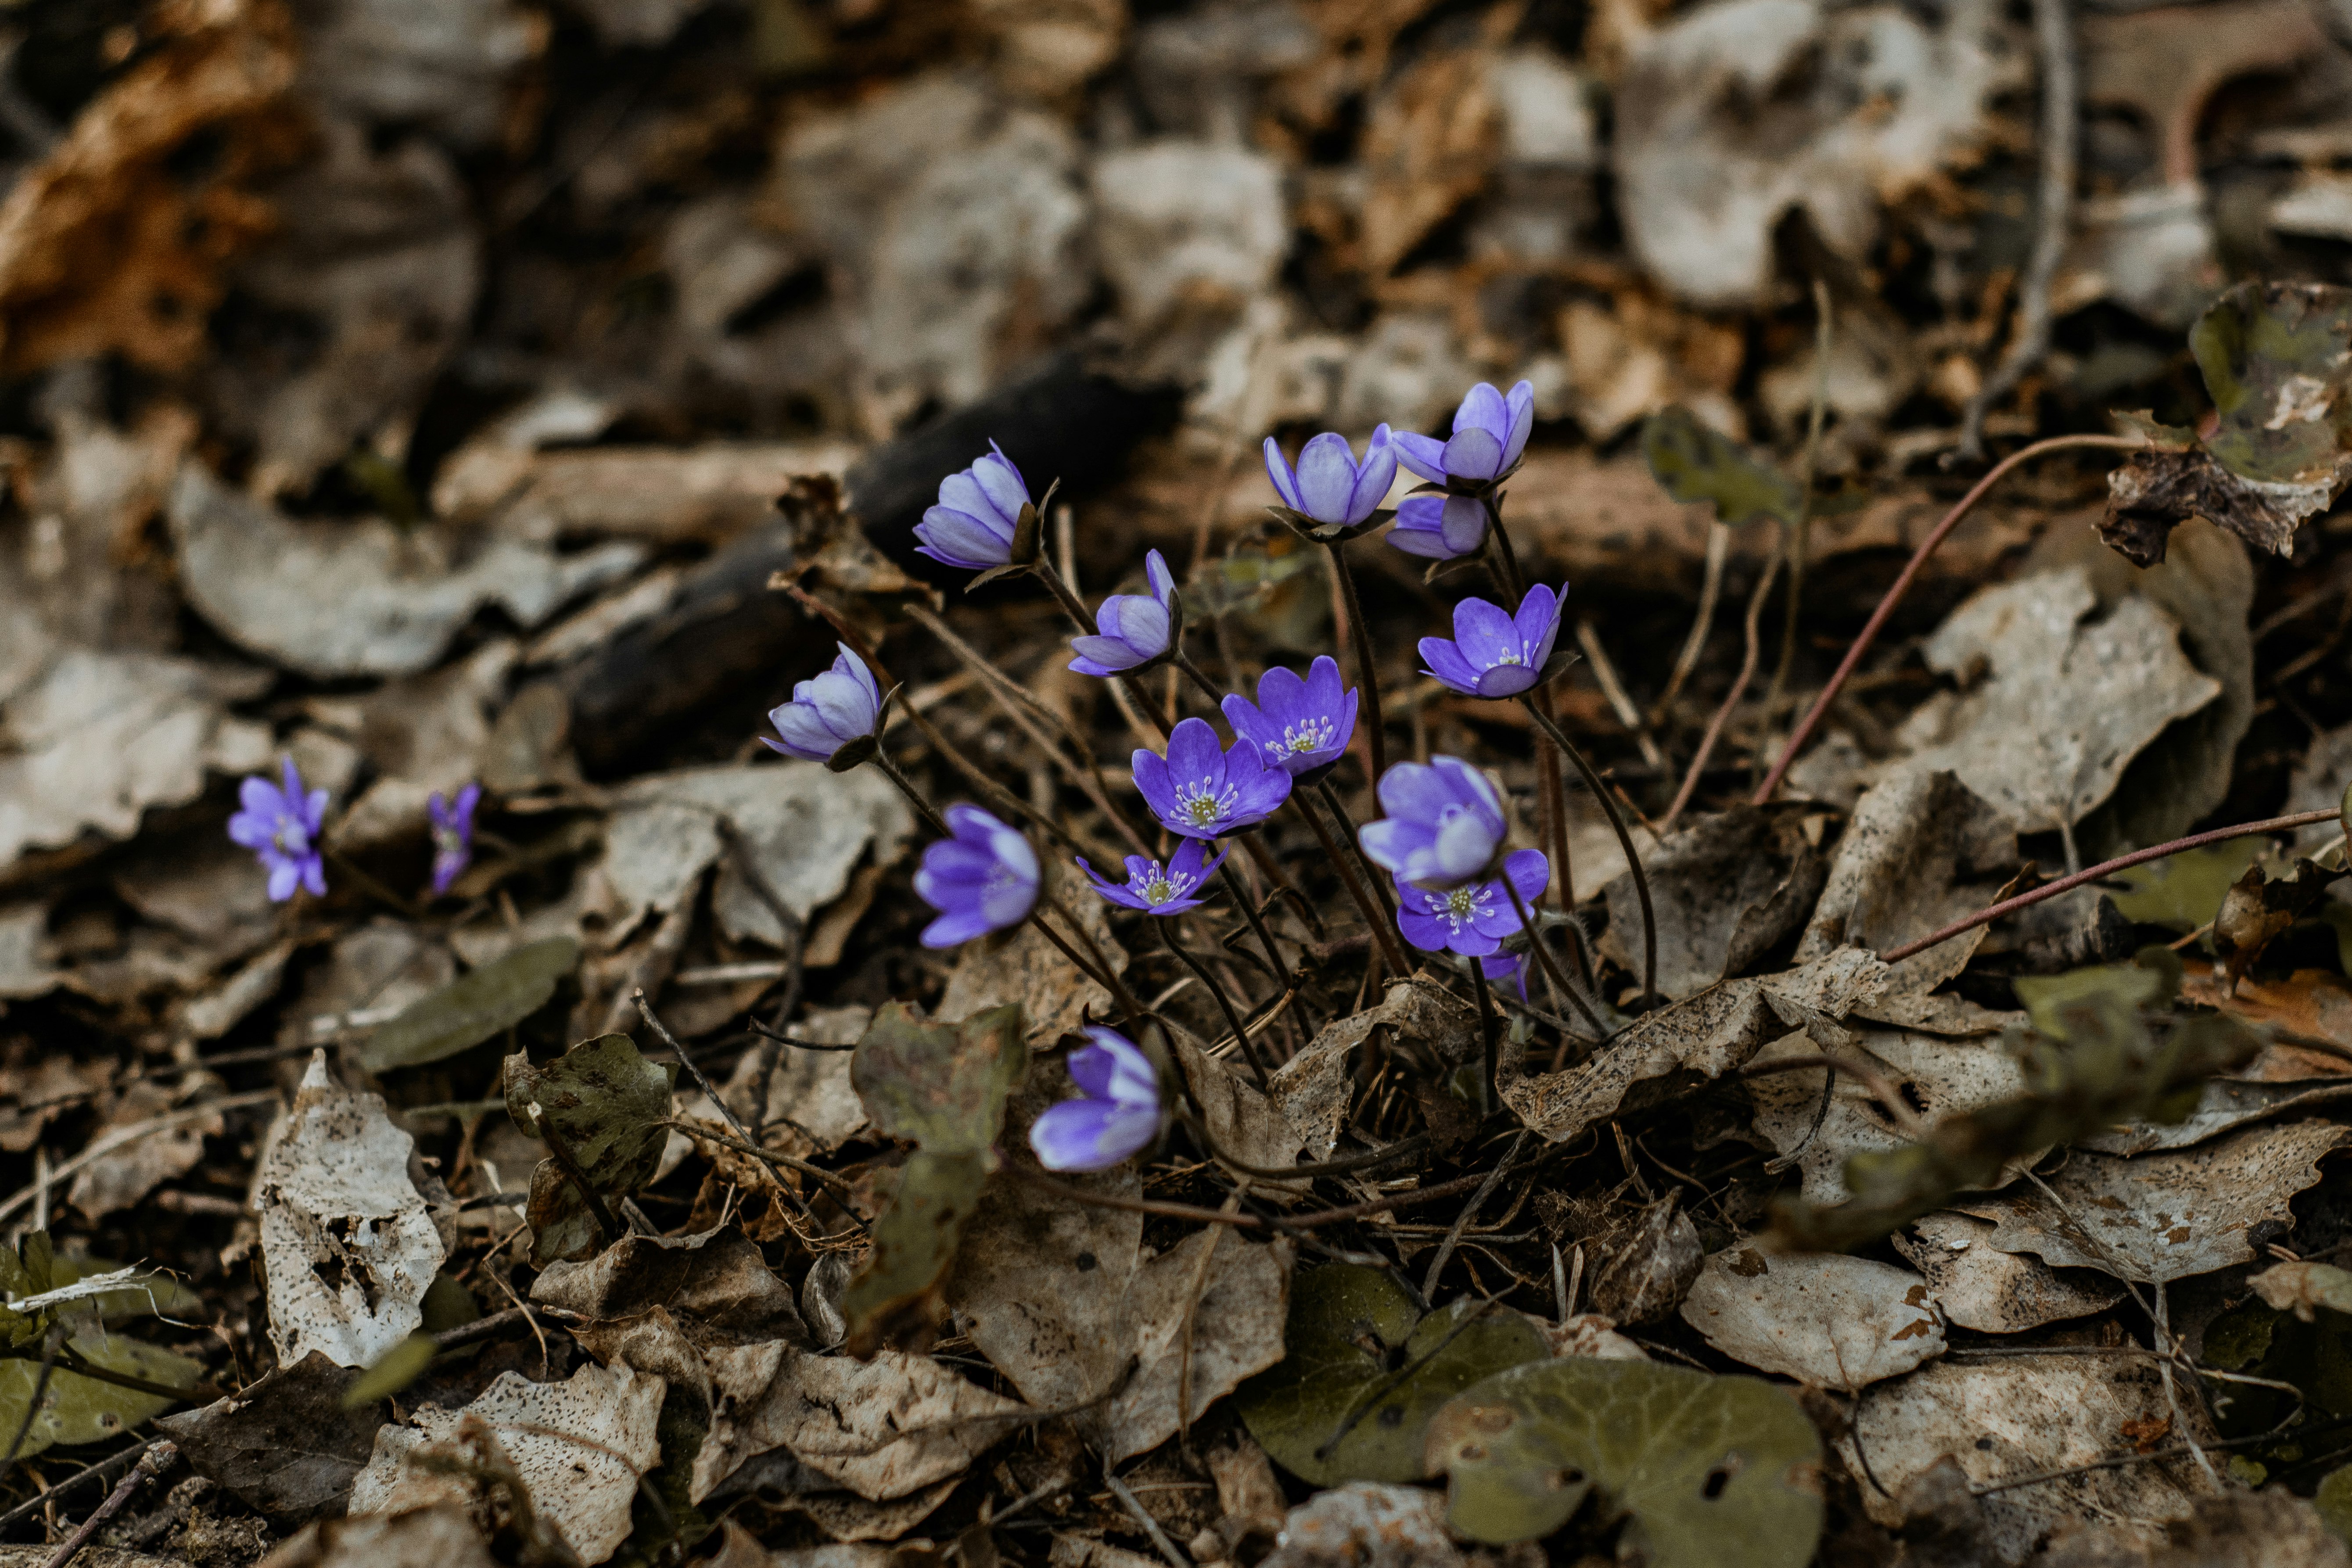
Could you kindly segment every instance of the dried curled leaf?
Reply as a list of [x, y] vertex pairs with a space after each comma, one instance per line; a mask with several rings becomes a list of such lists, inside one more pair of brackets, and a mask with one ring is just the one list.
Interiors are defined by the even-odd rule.
[[604, 1199], [625, 1195], [654, 1179], [666, 1140], [675, 1068], [646, 1060], [628, 1036], [614, 1033], [575, 1045], [544, 1068], [535, 1068], [522, 1053], [506, 1058], [504, 1082], [508, 1110], [522, 1131], [545, 1140], [557, 1153], [534, 1170], [526, 1214], [532, 1227], [534, 1266], [593, 1253], [602, 1230], [581, 1184]]
[[2292, 1310], [2304, 1321], [2312, 1321], [2315, 1307], [2352, 1315], [2352, 1271], [2331, 1265], [2301, 1261], [2279, 1263], [2246, 1281], [2263, 1300], [2276, 1310]]
[[362, 1064], [373, 1074], [438, 1061], [469, 1048], [525, 1020], [549, 1001], [558, 982], [573, 969], [580, 944], [567, 935], [528, 944], [475, 970], [409, 1006], [375, 1032], [360, 1053]]
[[2189, 342], [2221, 419], [2213, 437], [2186, 449], [2141, 449], [2109, 476], [2109, 504], [2098, 530], [2108, 544], [2141, 566], [2162, 561], [2171, 528], [2192, 516], [2202, 516], [2273, 554], [2289, 555], [2299, 524], [2330, 506], [2352, 470], [2352, 292], [2328, 284], [2247, 283], [2232, 288], [2209, 307], [2189, 333]]
[[1799, 1250], [1846, 1250], [1879, 1237], [1947, 1203], [1958, 1192], [1989, 1186], [2012, 1158], [2137, 1119], [2178, 1120], [2192, 1110], [2200, 1083], [2253, 1057], [2262, 1042], [2241, 1023], [2223, 1016], [2180, 1016], [2161, 1032], [2152, 1029], [2143, 1009], [2166, 1007], [2179, 989], [2180, 960], [2165, 949], [2152, 947], [2129, 963], [2096, 967], [2017, 986], [2036, 1021], [2032, 1030], [2011, 1031], [2011, 1045], [2023, 1066], [2027, 1091], [2016, 1098], [1937, 1121], [1926, 1140], [1889, 1151], [1859, 1152], [1843, 1173], [1852, 1201], [1833, 1206], [1783, 1201], [1774, 1211], [1775, 1244]]
[[1791, 1394], [1757, 1379], [1703, 1373], [1649, 1362], [1567, 1359], [1515, 1367], [1470, 1388], [1435, 1414], [1425, 1435], [1428, 1465], [1450, 1475], [1449, 1526], [1458, 1534], [1492, 1545], [1539, 1539], [1562, 1526], [1597, 1487], [1613, 1512], [1630, 1514], [1622, 1542], [1653, 1568], [1798, 1568], [1811, 1559], [1822, 1520], [1821, 1437]]
[[1397, 1282], [1380, 1269], [1336, 1263], [1302, 1275], [1294, 1285], [1282, 1363], [1242, 1384], [1237, 1406], [1252, 1435], [1282, 1467], [1319, 1487], [1358, 1480], [1404, 1483], [1424, 1475], [1421, 1434], [1433, 1413], [1459, 1392], [1498, 1370], [1548, 1355], [1543, 1340], [1517, 1312], [1466, 1299], [1423, 1317]]

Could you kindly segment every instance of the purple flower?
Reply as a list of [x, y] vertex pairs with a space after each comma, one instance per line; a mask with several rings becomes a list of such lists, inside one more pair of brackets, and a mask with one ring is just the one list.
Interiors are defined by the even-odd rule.
[[1507, 477], [1518, 466], [1534, 420], [1532, 383], [1522, 379], [1506, 395], [1488, 384], [1477, 384], [1465, 397], [1454, 417], [1451, 438], [1444, 443], [1415, 433], [1400, 432], [1393, 439], [1399, 462], [1426, 480], [1475, 494]]
[[1286, 508], [1302, 524], [1320, 525], [1318, 538], [1324, 531], [1354, 530], [1370, 521], [1393, 482], [1398, 459], [1388, 425], [1382, 424], [1374, 430], [1360, 465], [1345, 437], [1328, 431], [1316, 436], [1304, 445], [1295, 471], [1284, 458], [1276, 439], [1268, 436], [1263, 448], [1267, 472]]
[[792, 700], [770, 710], [769, 719], [782, 739], [759, 738], [771, 749], [798, 758], [829, 763], [843, 747], [875, 737], [882, 698], [877, 682], [867, 666], [845, 644], [837, 643], [838, 656], [828, 669], [794, 685]]
[[321, 854], [319, 844], [329, 792], [321, 788], [306, 792], [291, 756], [283, 757], [283, 788], [257, 774], [246, 777], [240, 787], [241, 810], [228, 820], [227, 831], [234, 842], [253, 851], [268, 872], [268, 896], [273, 902], [289, 900], [299, 884], [316, 897], [326, 893]]
[[1040, 867], [1033, 848], [1022, 835], [980, 807], [961, 803], [948, 806], [943, 815], [954, 837], [929, 844], [913, 880], [916, 892], [940, 913], [919, 935], [923, 946], [950, 948], [983, 934], [1018, 925], [1028, 917], [1039, 896]]
[[[1500, 879], [1466, 883], [1445, 890], [1423, 889], [1399, 880], [1400, 909], [1397, 924], [1407, 941], [1419, 950], [1482, 957], [1499, 952], [1503, 939], [1523, 930], [1523, 921]], [[1549, 884], [1550, 871], [1548, 857], [1537, 849], [1522, 849], [1507, 857], [1503, 872], [1529, 908]]]
[[1387, 816], [1358, 830], [1366, 855], [1404, 884], [1443, 889], [1490, 876], [1507, 832], [1501, 799], [1491, 781], [1468, 763], [1450, 756], [1438, 756], [1428, 765], [1402, 762], [1391, 766], [1378, 785], [1378, 796]]
[[432, 794], [428, 802], [428, 813], [435, 852], [432, 867], [431, 895], [441, 897], [470, 862], [474, 827], [473, 817], [482, 792], [478, 783], [468, 783], [447, 803], [438, 791]]
[[949, 565], [979, 570], [1013, 564], [1024, 511], [1034, 520], [1031, 500], [1021, 473], [992, 441], [992, 452], [940, 482], [938, 504], [929, 509], [913, 531], [920, 542], [918, 551]]
[[1132, 754], [1134, 782], [1162, 826], [1191, 838], [1217, 838], [1264, 821], [1287, 799], [1293, 784], [1289, 773], [1267, 766], [1256, 743], [1238, 740], [1230, 751], [1222, 750], [1213, 727], [1199, 718], [1187, 718], [1177, 723], [1170, 738], [1165, 757], [1140, 748]]
[[1075, 657], [1068, 668], [1080, 674], [1107, 678], [1148, 668], [1170, 656], [1181, 621], [1173, 579], [1160, 551], [1149, 551], [1146, 564], [1150, 591], [1148, 595], [1116, 595], [1107, 597], [1096, 615], [1099, 635], [1082, 635], [1070, 639]]
[[1148, 1145], [1159, 1131], [1162, 1111], [1156, 1073], [1149, 1058], [1126, 1037], [1108, 1027], [1094, 1025], [1084, 1031], [1092, 1044], [1067, 1056], [1066, 1068], [1083, 1098], [1057, 1102], [1036, 1118], [1030, 1130], [1030, 1143], [1043, 1167], [1054, 1171], [1096, 1172], [1118, 1164]]
[[1267, 763], [1296, 777], [1335, 763], [1344, 754], [1355, 730], [1359, 693], [1344, 687], [1338, 664], [1328, 655], [1315, 658], [1305, 680], [1285, 667], [1269, 668], [1260, 678], [1255, 705], [1234, 693], [1223, 698], [1222, 708], [1236, 736], [1259, 747]]
[[1470, 597], [1455, 605], [1454, 641], [1425, 637], [1418, 644], [1427, 673], [1450, 689], [1471, 696], [1493, 698], [1514, 696], [1538, 685], [1552, 656], [1561, 620], [1563, 600], [1547, 585], [1538, 584], [1528, 590], [1515, 618], [1490, 602]]
[[1485, 976], [1491, 984], [1498, 987], [1508, 986], [1515, 990], [1522, 1003], [1528, 1000], [1528, 963], [1524, 955], [1503, 952], [1479, 958], [1477, 962]]
[[1202, 900], [1195, 893], [1230, 852], [1222, 850], [1204, 864], [1209, 847], [1205, 840], [1188, 837], [1165, 864], [1138, 855], [1124, 858], [1128, 878], [1124, 885], [1107, 880], [1081, 856], [1076, 859], [1102, 897], [1114, 903], [1155, 915], [1171, 916], [1199, 907]]
[[1390, 544], [1408, 553], [1426, 559], [1449, 560], [1474, 553], [1484, 544], [1490, 521], [1482, 500], [1459, 496], [1418, 495], [1406, 498], [1398, 507], [1395, 525], [1385, 537]]

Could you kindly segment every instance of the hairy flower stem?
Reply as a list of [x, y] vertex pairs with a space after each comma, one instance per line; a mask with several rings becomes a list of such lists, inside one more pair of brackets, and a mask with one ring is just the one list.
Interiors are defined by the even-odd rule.
[[1295, 789], [1287, 802], [1312, 830], [1327, 859], [1338, 873], [1364, 921], [1382, 960], [1391, 973], [1401, 977], [1410, 973], [1389, 921], [1384, 920], [1360, 879], [1351, 860], [1341, 849], [1306, 796]]
[[2283, 832], [2339, 819], [2340, 807], [2327, 807], [2207, 831], [2111, 859], [1993, 905], [1879, 956], [1891, 964], [2017, 910], [2137, 865], [2231, 838]]
[[898, 768], [887, 752], [877, 745], [870, 760], [898, 790], [927, 825], [943, 837], [952, 837], [952, 832], [942, 817]]
[[[1546, 750], [1537, 754], [1538, 784], [1545, 804], [1545, 826], [1562, 910], [1574, 907], [1573, 870], [1569, 840], [1567, 788], [1559, 758]], [[1481, 500], [1488, 519], [1489, 569], [1515, 613], [1527, 594], [1526, 581], [1502, 519], [1500, 496], [1491, 493]], [[1589, 987], [1593, 980], [1580, 931], [1570, 923], [1565, 938], [1572, 960]], [[1530, 697], [1547, 718], [1552, 713], [1552, 699], [1548, 689], [1538, 688]]]
[[1605, 1038], [1609, 1031], [1581, 990], [1570, 983], [1557, 966], [1544, 942], [1531, 909], [1507, 873], [1501, 879], [1528, 936], [1531, 948], [1549, 982], [1568, 996], [1578, 1011], [1595, 1030], [1597, 1038]]
[[1386, 771], [1385, 721], [1370, 635], [1353, 575], [1348, 564], [1342, 542], [1332, 542], [1326, 544], [1334, 574], [1342, 588], [1349, 621], [1349, 635], [1354, 648], [1359, 676], [1370, 718], [1367, 733], [1371, 763], [1371, 782], [1375, 789]]
[[2028, 459], [2059, 450], [2085, 448], [2137, 449], [2146, 444], [2137, 437], [2079, 435], [2053, 437], [2029, 445], [1995, 466], [1964, 496], [1926, 536], [1849, 647], [1841, 663], [1788, 740], [1751, 801], [1759, 805], [1769, 802], [1794, 761], [1924, 565], [1950, 531], [2001, 478]]
[[1387, 921], [1393, 922], [1397, 917], [1397, 905], [1388, 882], [1364, 854], [1358, 835], [1357, 826], [1328, 776], [1316, 781], [1315, 789], [1332, 816], [1339, 829], [1339, 836], [1345, 843], [1368, 884], [1374, 889]]
[[1657, 938], [1655, 914], [1647, 878], [1621, 811], [1602, 780], [1547, 712], [1543, 711], [1529, 693], [1521, 695], [1524, 706], [1562, 754], [1577, 768], [1586, 785], [1605, 810], [1627, 862], [1643, 919], [1643, 1000], [1645, 1005], [1654, 1000]]
[[1270, 1089], [1270, 1074], [1233, 1002], [1204, 963], [1175, 941], [1165, 919], [1153, 919], [1152, 922], [1166, 948], [1190, 970], [1213, 996], [1262, 1089]]
[[1269, 973], [1277, 984], [1286, 989], [1288, 971], [1280, 957], [1273, 938], [1249, 897], [1246, 887], [1227, 859], [1218, 869], [1225, 881], [1229, 893], [1256, 936], [1270, 963]]
[[1499, 1049], [1498, 1025], [1501, 1020], [1481, 963], [1475, 957], [1466, 960], [1473, 984], [1483, 1037], [1482, 1115], [1491, 1115], [1498, 1100], [1496, 1082]]
[[1028, 569], [1044, 583], [1082, 635], [1093, 634], [1097, 629], [1081, 602], [1053, 564], [1048, 554], [1041, 550]]

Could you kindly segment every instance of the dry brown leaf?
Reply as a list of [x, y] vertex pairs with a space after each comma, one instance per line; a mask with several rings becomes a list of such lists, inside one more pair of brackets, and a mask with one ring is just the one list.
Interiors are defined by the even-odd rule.
[[2352, 1138], [2352, 1130], [2315, 1120], [2282, 1126], [2252, 1128], [2195, 1149], [2122, 1159], [2081, 1150], [2045, 1181], [2055, 1200], [2033, 1184], [2021, 1184], [2000, 1195], [1954, 1205], [1999, 1226], [1989, 1244], [2006, 1251], [2031, 1251], [2054, 1266], [2092, 1268], [2117, 1278], [2142, 1282], [2168, 1282], [2248, 1261], [2256, 1257], [2256, 1226], [2292, 1227], [2294, 1194], [2318, 1181], [2317, 1162]]
[[1990, 1245], [1995, 1226], [1966, 1215], [1946, 1211], [1927, 1215], [1890, 1238], [1895, 1248], [1923, 1275], [1938, 1308], [1957, 1326], [1986, 1332], [2013, 1333], [2104, 1310], [2125, 1296], [2124, 1285], [2096, 1273], [2076, 1269], [2056, 1270], [2029, 1254], [2004, 1252]]
[[1470, 1560], [1450, 1538], [1445, 1527], [1445, 1497], [1443, 1492], [1411, 1487], [1357, 1482], [1322, 1491], [1288, 1511], [1276, 1549], [1259, 1568], [1466, 1568]]
[[[208, 317], [224, 294], [223, 266], [272, 226], [271, 209], [250, 188], [256, 176], [289, 160], [298, 138], [277, 107], [296, 76], [296, 40], [285, 11], [272, 0], [200, 5], [182, 0], [155, 12], [162, 47], [133, 66], [79, 113], [67, 138], [12, 186], [0, 218], [0, 363], [12, 376], [62, 360], [119, 353], [152, 370], [182, 370], [203, 351]], [[218, 138], [205, 174], [193, 178], [171, 164], [174, 154], [198, 136]]]
[[[1807, 963], [1843, 944], [1886, 952], [1987, 905], [2017, 857], [2015, 836], [1994, 809], [1948, 770], [1907, 771], [1871, 788], [1854, 804], [1795, 958]], [[1893, 966], [1894, 990], [1925, 994], [1959, 973], [1983, 939], [1979, 931], [1918, 953]]]
[[1762, 1372], [1849, 1393], [1906, 1373], [1944, 1352], [1946, 1332], [1926, 1283], [1918, 1275], [1873, 1260], [1835, 1254], [1772, 1256], [1736, 1244], [1710, 1256], [1680, 1308], [1682, 1317], [1717, 1350]]
[[[1929, 1123], [2021, 1097], [2027, 1082], [2019, 1061], [1997, 1038], [1952, 1039], [1923, 1033], [1864, 1028], [1828, 1047], [1803, 1030], [1784, 1036], [1758, 1050], [1750, 1065], [1826, 1054], [1873, 1071], [1895, 1089], [1922, 1122]], [[1793, 1155], [1803, 1174], [1803, 1196], [1811, 1203], [1838, 1203], [1849, 1197], [1843, 1178], [1845, 1162], [1856, 1153], [1890, 1151], [1913, 1142], [1909, 1134], [1854, 1075], [1838, 1071], [1832, 1085], [1822, 1082], [1828, 1068], [1801, 1068], [1754, 1077], [1746, 1083], [1757, 1130], [1783, 1156]], [[2040, 1157], [2037, 1150], [2010, 1160], [1996, 1185], [2005, 1184]], [[1829, 1110], [1816, 1125], [1825, 1087], [1829, 1095]]]
[[1374, 278], [1389, 275], [1431, 231], [1483, 186], [1501, 151], [1502, 117], [1488, 84], [1489, 61], [1482, 51], [1457, 51], [1428, 55], [1402, 74], [1374, 100], [1364, 134], [1362, 159], [1370, 183], [1361, 215], [1361, 265]]
[[[205, 1137], [219, 1135], [225, 1128], [221, 1118], [215, 1114], [149, 1133], [85, 1167], [76, 1177], [67, 1197], [77, 1210], [93, 1220], [137, 1205], [160, 1184], [186, 1173], [203, 1159]], [[208, 1084], [183, 1084], [170, 1088], [143, 1079], [129, 1086], [92, 1136], [94, 1141], [123, 1128], [165, 1115], [195, 1102], [199, 1091], [216, 1092], [216, 1079]]]
[[694, 1461], [691, 1495], [697, 1502], [708, 1497], [747, 1460], [781, 1448], [808, 1468], [871, 1500], [887, 1502], [960, 1474], [970, 1461], [1032, 1414], [1028, 1406], [988, 1392], [928, 1357], [885, 1350], [867, 1362], [804, 1353], [779, 1342], [710, 1352], [708, 1356], [716, 1394], [711, 1428]]
[[627, 1537], [639, 1482], [662, 1458], [655, 1428], [665, 1392], [664, 1381], [625, 1366], [609, 1370], [591, 1364], [559, 1384], [534, 1384], [511, 1372], [502, 1373], [478, 1398], [457, 1412], [425, 1404], [410, 1414], [408, 1425], [387, 1425], [379, 1431], [371, 1462], [352, 1481], [352, 1515], [401, 1514], [448, 1501], [470, 1503], [483, 1483], [480, 1476], [432, 1463], [437, 1458], [458, 1458], [487, 1436], [490, 1451], [509, 1463], [539, 1520], [591, 1566], [609, 1559]]
[[[1007, 1002], [1020, 1004], [1028, 1038], [1041, 1046], [1078, 1031], [1090, 1020], [1108, 1016], [1113, 998], [1102, 986], [1082, 977], [1058, 948], [1026, 923], [1008, 937], [968, 943], [961, 949], [935, 1012], [940, 1018], [961, 1019]], [[1087, 896], [1066, 901], [1077, 921], [1117, 973], [1124, 972], [1129, 955], [1112, 936], [1102, 899]], [[1068, 938], [1067, 923], [1055, 914], [1055, 923]], [[1075, 945], [1083, 955], [1088, 951], [1082, 941]]]
[[[1740, 807], [1696, 817], [1643, 856], [1658, 922], [1658, 989], [1675, 1000], [1749, 968], [1801, 924], [1822, 893], [1828, 863], [1819, 847], [1825, 827], [1824, 814], [1809, 806]], [[1632, 956], [1626, 945], [1643, 919], [1630, 873], [1607, 884], [1610, 923], [1602, 943], [1621, 963]]]

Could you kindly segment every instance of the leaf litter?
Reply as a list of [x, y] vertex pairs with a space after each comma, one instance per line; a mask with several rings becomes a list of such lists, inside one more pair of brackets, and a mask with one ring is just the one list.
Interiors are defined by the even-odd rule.
[[[2078, 22], [2063, 43], [1983, 4], [1927, 15], [1747, 0], [1669, 8], [826, 5], [273, 3], [117, 5], [72, 29], [31, 8], [5, 41], [0, 647], [0, 1552], [199, 1563], [1055, 1564], [1918, 1562], [2339, 1562], [2352, 1534], [2346, 1142], [2352, 919], [2343, 885], [2346, 366], [2339, 41], [2268, 0]], [[1364, 826], [1415, 809], [1371, 769], [1446, 757], [1486, 780], [1501, 837], [1439, 885], [1360, 857]], [[1145, 752], [1255, 697], [1284, 744], [1218, 751], [1232, 795], [1164, 808]], [[1470, 597], [1512, 608], [1536, 583], [1566, 607], [1464, 688], [1412, 654]], [[1326, 657], [1357, 707], [1307, 716], [1264, 673]], [[1068, 607], [1136, 665], [1116, 680], [1069, 667]], [[2092, 115], [2072, 150], [2033, 119], [2072, 77]], [[1376, 481], [1332, 500], [1327, 426]], [[1298, 527], [1265, 514], [1265, 438]], [[1400, 895], [1446, 914], [1388, 932]]]

